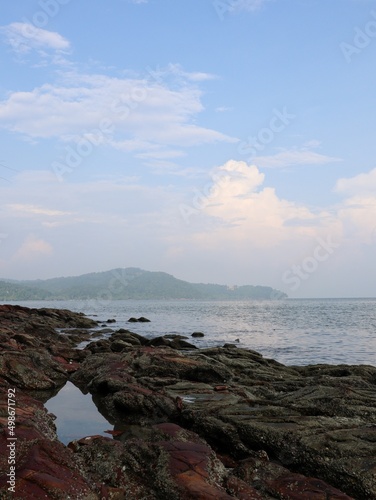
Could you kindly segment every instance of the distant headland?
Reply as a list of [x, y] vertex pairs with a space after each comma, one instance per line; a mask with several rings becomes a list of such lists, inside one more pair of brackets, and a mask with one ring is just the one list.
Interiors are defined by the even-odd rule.
[[42, 300], [76, 300], [99, 299], [113, 300], [136, 299], [180, 299], [203, 300], [277, 300], [287, 298], [287, 294], [267, 286], [254, 285], [230, 286], [214, 284], [192, 283], [178, 279], [168, 273], [147, 271], [137, 268], [118, 268], [103, 272], [98, 272], [69, 277], [61, 277], [43, 280], [16, 280], [0, 279], [0, 300], [5, 301]]

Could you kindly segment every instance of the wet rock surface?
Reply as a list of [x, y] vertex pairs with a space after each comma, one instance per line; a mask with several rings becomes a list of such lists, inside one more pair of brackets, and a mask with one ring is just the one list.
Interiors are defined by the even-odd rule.
[[[226, 347], [195, 350], [180, 336], [148, 339], [127, 330], [118, 330], [105, 339], [94, 340], [97, 323], [79, 314], [51, 309], [36, 310], [14, 306], [0, 306], [0, 448], [5, 451], [9, 442], [7, 392], [10, 387], [16, 391], [16, 453], [17, 463], [15, 493], [8, 491], [8, 453], [2, 453], [0, 459], [0, 498], [102, 499], [161, 500], [178, 499], [322, 499], [343, 500], [353, 498], [359, 500], [376, 499], [376, 367], [343, 365], [287, 366], [263, 357], [255, 351]], [[55, 392], [69, 379], [84, 392], [90, 392], [100, 411], [114, 426], [108, 433], [109, 437], [85, 436], [64, 446], [57, 438], [54, 418], [43, 406], [49, 390]], [[84, 349], [77, 349], [78, 342], [92, 340]]]

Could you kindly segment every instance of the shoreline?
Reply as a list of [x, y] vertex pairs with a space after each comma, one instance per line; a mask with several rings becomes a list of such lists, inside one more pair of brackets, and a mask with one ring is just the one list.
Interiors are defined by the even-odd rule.
[[[124, 329], [116, 330], [109, 339], [92, 340], [89, 331], [100, 324], [79, 313], [53, 309], [29, 309], [21, 306], [3, 305], [0, 309], [0, 376], [2, 447], [15, 442], [14, 456], [0, 457], [0, 498], [24, 498], [41, 495], [45, 498], [77, 498], [186, 499], [209, 498], [258, 499], [289, 498], [376, 499], [376, 368], [369, 365], [324, 365], [286, 366], [251, 350], [232, 346], [197, 349], [178, 336], [148, 339]], [[66, 446], [57, 440], [53, 419], [31, 392], [55, 390], [69, 380], [85, 393], [90, 392], [101, 413], [116, 423], [108, 438], [100, 436], [85, 437]], [[15, 419], [9, 412], [9, 389], [15, 392]], [[75, 347], [84, 340], [92, 341], [80, 351]], [[61, 328], [70, 329], [64, 336], [55, 331]], [[18, 441], [11, 441], [12, 428]]]

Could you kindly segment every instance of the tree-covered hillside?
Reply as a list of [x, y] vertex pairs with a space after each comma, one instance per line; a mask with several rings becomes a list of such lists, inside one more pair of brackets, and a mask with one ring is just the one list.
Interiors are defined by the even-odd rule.
[[154, 272], [146, 271], [136, 268], [118, 268], [110, 271], [85, 274], [80, 276], [55, 278], [44, 280], [1, 282], [0, 291], [0, 300], [37, 300], [101, 299], [109, 300], [130, 299], [178, 299], [219, 300], [275, 299], [287, 298], [287, 295], [269, 287], [261, 286], [248, 286], [230, 287], [223, 285], [190, 283], [176, 278], [169, 274], [162, 272]]
[[0, 300], [5, 301], [14, 301], [21, 300], [19, 301], [30, 300], [42, 300], [51, 299], [51, 295], [50, 292], [36, 288], [31, 287], [3, 281], [0, 281]]

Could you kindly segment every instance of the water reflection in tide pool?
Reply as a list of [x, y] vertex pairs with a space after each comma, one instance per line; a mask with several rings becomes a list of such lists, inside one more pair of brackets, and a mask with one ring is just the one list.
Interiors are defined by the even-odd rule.
[[70, 441], [92, 435], [101, 435], [111, 437], [105, 430], [112, 430], [113, 426], [101, 415], [93, 402], [91, 394], [84, 395], [75, 385], [68, 381], [64, 387], [59, 391], [57, 395], [47, 401], [45, 405], [48, 411], [56, 416], [55, 424], [57, 429], [57, 434], [60, 441], [67, 445]]

